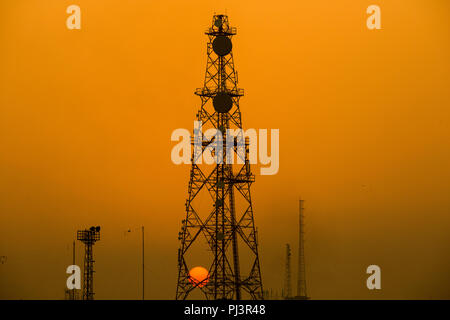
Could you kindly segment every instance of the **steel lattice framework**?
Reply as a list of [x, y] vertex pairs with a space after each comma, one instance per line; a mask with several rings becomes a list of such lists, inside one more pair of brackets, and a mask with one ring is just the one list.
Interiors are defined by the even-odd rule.
[[298, 261], [298, 265], [297, 288], [297, 295], [294, 299], [303, 300], [309, 299], [307, 295], [306, 279], [305, 262], [304, 236], [305, 231], [304, 230], [304, 200], [299, 199], [299, 242]]
[[96, 227], [92, 227], [89, 229], [82, 230], [77, 232], [77, 239], [85, 244], [84, 266], [84, 270], [82, 294], [82, 300], [94, 300], [94, 287], [93, 282], [94, 268], [93, 247], [96, 241], [100, 241], [100, 227]]
[[[175, 299], [186, 299], [192, 290], [199, 288], [208, 300], [215, 299], [263, 299], [263, 291], [258, 253], [257, 232], [255, 227], [250, 188], [255, 176], [251, 173], [249, 159], [249, 140], [243, 136], [239, 102], [244, 93], [237, 85], [238, 81], [231, 48], [231, 39], [236, 33], [236, 28], [229, 27], [227, 15], [214, 15], [212, 25], [205, 33], [209, 39], [207, 46], [207, 62], [204, 86], [194, 91], [201, 99], [201, 106], [197, 114], [197, 121], [201, 121], [202, 128], [212, 128], [220, 131], [222, 139], [197, 135], [199, 128], [194, 128], [194, 136], [191, 140], [192, 148], [192, 163], [188, 188], [188, 198], [186, 202], [186, 218], [182, 222], [182, 229], [179, 234], [180, 246], [178, 253], [178, 281]], [[205, 240], [211, 256], [208, 281], [201, 285], [193, 284], [190, 280], [188, 260], [193, 243]], [[217, 161], [206, 169], [198, 163], [203, 153], [211, 148], [219, 145], [228, 152], [215, 152], [214, 156]], [[250, 265], [246, 266], [249, 274], [241, 274], [238, 247], [248, 247]], [[194, 200], [202, 193], [208, 193], [211, 205], [205, 213], [195, 209]], [[215, 98], [225, 95], [225, 100], [229, 98], [229, 110], [217, 110]], [[228, 129], [236, 130], [231, 140], [233, 145], [226, 144]], [[236, 197], [243, 205], [243, 210], [236, 210]], [[233, 164], [228, 161], [230, 154], [237, 159], [238, 164]]]

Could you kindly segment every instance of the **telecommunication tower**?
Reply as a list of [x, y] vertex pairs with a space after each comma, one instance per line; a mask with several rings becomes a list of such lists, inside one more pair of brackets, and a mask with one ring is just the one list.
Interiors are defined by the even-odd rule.
[[94, 288], [93, 284], [94, 266], [93, 250], [93, 246], [95, 242], [100, 240], [100, 227], [99, 226], [95, 227], [92, 227], [88, 229], [77, 231], [77, 240], [79, 240], [85, 244], [84, 267], [82, 300], [94, 300]]
[[297, 294], [295, 299], [299, 300], [303, 300], [310, 299], [307, 297], [306, 284], [305, 260], [304, 245], [304, 213], [303, 215], [304, 207], [304, 200], [299, 199], [299, 241], [298, 264], [297, 287]]
[[292, 294], [291, 273], [291, 249], [289, 244], [286, 244], [286, 252], [285, 273], [284, 294], [284, 299], [288, 299], [292, 298]]
[[[213, 15], [212, 26], [204, 33], [208, 36], [206, 73], [203, 86], [195, 91], [202, 101], [196, 117], [197, 124], [201, 123], [201, 128], [194, 128], [194, 137], [190, 139], [193, 147], [191, 159], [191, 168], [186, 205], [186, 215], [179, 233], [180, 247], [178, 251], [178, 280], [176, 294], [176, 299], [186, 299], [193, 289], [198, 288], [208, 300], [217, 299], [263, 299], [263, 290], [258, 252], [257, 230], [254, 224], [254, 219], [250, 188], [255, 179], [250, 169], [249, 154], [249, 140], [243, 136], [239, 102], [244, 93], [238, 86], [237, 72], [234, 67], [231, 38], [236, 34], [236, 27], [230, 27], [227, 15]], [[200, 286], [190, 281], [189, 269], [196, 265], [191, 248], [203, 240], [208, 250], [208, 279]], [[201, 160], [206, 151], [211, 153], [216, 161], [212, 165], [201, 164]], [[208, 200], [207, 209], [202, 208], [195, 200], [205, 193]], [[197, 134], [206, 128], [214, 130], [215, 135], [210, 137]], [[246, 249], [246, 255], [241, 255], [241, 265], [239, 252]], [[237, 155], [237, 163], [230, 163], [230, 158], [234, 159]], [[231, 135], [229, 129], [235, 130], [236, 134]]]

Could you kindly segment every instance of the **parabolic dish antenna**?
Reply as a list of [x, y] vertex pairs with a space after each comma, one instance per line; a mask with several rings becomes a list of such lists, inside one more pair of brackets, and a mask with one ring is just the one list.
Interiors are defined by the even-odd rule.
[[220, 56], [224, 56], [230, 53], [232, 49], [232, 43], [230, 39], [228, 37], [224, 36], [217, 36], [213, 41], [213, 42], [212, 46], [215, 53]]
[[219, 113], [227, 113], [232, 107], [232, 103], [233, 105], [232, 99], [227, 93], [223, 92], [218, 92], [215, 97], [214, 95], [213, 101], [213, 105], [215, 110]]
[[217, 28], [221, 27], [222, 25], [222, 21], [221, 17], [218, 17], [216, 18], [214, 23]]

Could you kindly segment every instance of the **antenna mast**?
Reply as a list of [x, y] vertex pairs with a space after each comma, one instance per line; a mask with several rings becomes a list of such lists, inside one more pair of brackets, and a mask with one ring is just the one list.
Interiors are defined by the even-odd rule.
[[[195, 91], [202, 101], [198, 112], [192, 140], [193, 150], [191, 160], [192, 164], [188, 189], [188, 198], [185, 204], [186, 212], [179, 235], [180, 245], [178, 252], [178, 281], [176, 293], [176, 300], [185, 300], [192, 290], [199, 288], [207, 299], [263, 299], [263, 291], [258, 253], [257, 232], [254, 221], [250, 187], [255, 178], [250, 169], [248, 139], [244, 138], [239, 102], [244, 93], [238, 86], [232, 51], [232, 38], [236, 33], [236, 28], [230, 26], [227, 15], [215, 14], [211, 25], [205, 33], [208, 37], [207, 52], [207, 68], [203, 87]], [[208, 280], [200, 286], [192, 284], [189, 272], [196, 263], [192, 258], [193, 247], [205, 242], [209, 253], [208, 259]], [[201, 164], [203, 153], [213, 149], [215, 162], [209, 166]], [[241, 270], [239, 254], [244, 249], [249, 258]], [[203, 195], [210, 201], [207, 210], [201, 208], [199, 202]], [[215, 135], [202, 137], [202, 126], [205, 130], [214, 129]], [[231, 128], [235, 133], [231, 139], [226, 138]], [[237, 154], [237, 165], [230, 161]], [[232, 142], [231, 146], [227, 145], [228, 139]]]
[[299, 241], [298, 264], [297, 288], [297, 296], [294, 298], [301, 300], [305, 300], [309, 298], [307, 296], [306, 285], [305, 258], [304, 249], [304, 213], [303, 215], [304, 207], [304, 200], [299, 199]]
[[291, 249], [289, 244], [286, 244], [286, 256], [285, 275], [284, 294], [284, 298], [287, 299], [291, 299], [292, 297], [292, 293], [291, 274]]

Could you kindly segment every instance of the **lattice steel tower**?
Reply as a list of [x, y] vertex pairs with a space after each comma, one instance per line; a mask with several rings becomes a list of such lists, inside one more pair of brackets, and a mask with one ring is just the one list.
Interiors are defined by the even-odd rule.
[[100, 240], [100, 227], [98, 226], [96, 227], [92, 227], [89, 229], [82, 230], [77, 232], [77, 240], [79, 240], [85, 244], [84, 267], [83, 285], [82, 300], [94, 300], [94, 290], [93, 281], [94, 269], [93, 246], [95, 242]]
[[[254, 221], [250, 187], [254, 180], [254, 176], [251, 172], [249, 158], [249, 139], [244, 138], [239, 102], [244, 90], [237, 88], [238, 81], [233, 59], [231, 38], [236, 34], [236, 28], [230, 27], [227, 15], [213, 15], [212, 25], [205, 33], [209, 39], [207, 46], [207, 63], [204, 86], [196, 90], [195, 94], [201, 98], [201, 105], [197, 114], [194, 136], [191, 140], [192, 150], [190, 178], [188, 189], [188, 198], [186, 202], [186, 217], [182, 222], [182, 229], [179, 234], [180, 246], [178, 253], [178, 281], [175, 299], [186, 299], [193, 289], [199, 288], [207, 299], [263, 299], [263, 291], [258, 253], [257, 232]], [[209, 272], [207, 280], [198, 285], [190, 279], [189, 270], [194, 266], [199, 255], [208, 260], [207, 267]], [[193, 248], [202, 241], [209, 255], [205, 258], [205, 251], [195, 256]], [[206, 152], [213, 156], [215, 161], [211, 165], [201, 164]], [[208, 204], [203, 207], [195, 200], [205, 193]], [[201, 134], [206, 129], [210, 129], [215, 133], [211, 136]], [[230, 161], [236, 156], [236, 161]]]
[[304, 238], [304, 232], [305, 234], [304, 227], [304, 200], [299, 199], [299, 240], [298, 263], [297, 287], [297, 294], [295, 298], [299, 300], [305, 300], [310, 298], [307, 295], [306, 280], [305, 261]]

